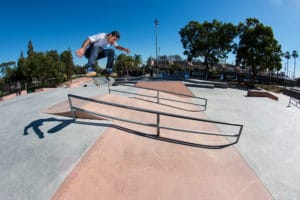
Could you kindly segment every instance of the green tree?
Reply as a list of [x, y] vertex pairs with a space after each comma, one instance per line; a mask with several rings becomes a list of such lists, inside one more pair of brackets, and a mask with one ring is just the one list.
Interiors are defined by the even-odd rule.
[[236, 48], [236, 64], [245, 67], [250, 67], [251, 75], [250, 77], [252, 86], [253, 86], [258, 72], [266, 70], [268, 68], [268, 64], [271, 64], [271, 67], [274, 67], [275, 63], [277, 65], [280, 60], [281, 51], [281, 47], [278, 43], [273, 34], [272, 28], [268, 26], [264, 26], [258, 19], [254, 18], [248, 18], [245, 23], [239, 23], [239, 43]]
[[0, 71], [3, 75], [4, 76], [5, 76], [9, 75], [8, 71], [9, 73], [9, 68], [13, 67], [13, 65], [14, 67], [16, 63], [13, 61], [8, 61], [10, 62], [5, 62], [0, 64]]
[[65, 67], [65, 72], [64, 72], [67, 76], [69, 80], [72, 77], [70, 76], [74, 74], [74, 66], [72, 54], [70, 49], [67, 50], [62, 52], [60, 55], [61, 62], [63, 63]]
[[135, 59], [131, 56], [125, 54], [121, 54], [116, 58], [115, 65], [115, 70], [120, 73], [122, 77], [126, 71], [126, 73], [127, 77], [129, 75], [129, 71], [135, 70]]
[[135, 54], [133, 60], [134, 58], [134, 66], [135, 68], [139, 68], [142, 63], [142, 59], [141, 55], [139, 55]]
[[276, 40], [272, 40], [274, 41], [270, 41], [270, 47], [267, 47], [265, 50], [265, 55], [263, 63], [262, 61], [262, 65], [260, 68], [261, 71], [269, 71], [270, 73], [270, 80], [272, 80], [273, 75], [276, 71], [277, 75], [277, 80], [278, 78], [280, 69], [281, 71], [282, 66], [281, 53], [282, 55], [281, 47]]
[[79, 65], [75, 65], [74, 68], [74, 72], [76, 75], [79, 74], [85, 74], [86, 70], [85, 72], [85, 68]]
[[29, 82], [36, 81], [41, 81], [44, 79], [45, 75], [46, 58], [45, 54], [41, 52], [36, 52], [26, 59], [26, 68], [28, 68], [29, 73], [27, 74], [28, 76]]
[[10, 62], [1, 63], [0, 66], [0, 70], [1, 72], [4, 76], [4, 80], [7, 84], [7, 88], [6, 90], [10, 91], [11, 87], [10, 87], [15, 76], [15, 63], [14, 61], [10, 61]]
[[290, 77], [289, 76], [289, 60], [291, 57], [291, 55], [289, 51], [288, 51], [284, 53], [284, 57], [286, 58], [286, 76]]
[[27, 77], [28, 71], [26, 67], [26, 59], [23, 54], [23, 51], [21, 51], [20, 58], [18, 59], [17, 66], [17, 80], [19, 80], [23, 82], [27, 82]]
[[295, 79], [295, 75], [296, 65], [296, 60], [298, 57], [299, 56], [297, 51], [295, 50], [293, 50], [292, 55], [292, 56], [294, 59], [294, 66], [293, 75], [293, 79]]
[[191, 58], [195, 58], [199, 57], [204, 59], [204, 61], [206, 68], [206, 77], [210, 68], [210, 67], [214, 65], [226, 57], [229, 52], [231, 52], [234, 46], [234, 39], [237, 35], [237, 27], [230, 23], [222, 23], [216, 20], [211, 21], [213, 22], [207, 22], [201, 23], [194, 21], [189, 22], [186, 26], [179, 31], [181, 37], [181, 41], [184, 49], [185, 49], [184, 53], [187, 57]]
[[61, 61], [60, 58], [60, 56], [56, 50], [46, 51], [46, 62], [43, 68], [44, 72], [43, 75], [43, 81], [50, 80], [48, 79], [52, 79], [56, 80], [56, 83], [58, 83], [62, 82], [64, 78], [64, 74], [65, 70], [64, 65]]
[[144, 71], [144, 73], [150, 73], [151, 78], [153, 75], [153, 67], [155, 62], [155, 58], [151, 56], [149, 57], [148, 58], [146, 62], [146, 65]]
[[31, 40], [28, 42], [27, 55], [29, 58], [34, 54], [34, 50], [33, 45]]

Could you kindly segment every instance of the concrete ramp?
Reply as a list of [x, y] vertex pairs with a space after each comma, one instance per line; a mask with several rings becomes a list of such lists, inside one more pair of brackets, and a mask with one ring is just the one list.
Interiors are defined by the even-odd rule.
[[165, 82], [157, 81], [150, 81], [148, 82], [138, 82], [136, 85], [136, 86], [144, 88], [154, 89], [163, 91], [167, 92], [180, 93], [180, 94], [193, 96], [193, 94], [182, 82], [176, 81], [163, 81]]

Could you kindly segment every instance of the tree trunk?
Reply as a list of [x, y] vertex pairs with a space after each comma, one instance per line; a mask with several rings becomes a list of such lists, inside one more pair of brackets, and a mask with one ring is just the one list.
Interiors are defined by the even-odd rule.
[[252, 77], [250, 74], [251, 79], [250, 86], [252, 88], [254, 88], [256, 78], [257, 72], [255, 67], [251, 66], [252, 70]]
[[205, 60], [205, 67], [206, 65], [205, 71], [205, 75], [204, 79], [208, 79], [208, 77], [209, 67], [210, 67], [208, 62]]

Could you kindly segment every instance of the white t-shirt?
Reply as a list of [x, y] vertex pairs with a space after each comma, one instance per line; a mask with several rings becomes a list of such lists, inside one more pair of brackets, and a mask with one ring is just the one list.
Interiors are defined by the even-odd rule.
[[[105, 33], [100, 33], [98, 34], [92, 35], [88, 37], [90, 39], [94, 46], [98, 46], [104, 48], [110, 46], [111, 46], [111, 43], [110, 45], [107, 41], [107, 35], [109, 34]], [[115, 42], [112, 45], [113, 47], [114, 45], [114, 47], [118, 46], [117, 42]]]

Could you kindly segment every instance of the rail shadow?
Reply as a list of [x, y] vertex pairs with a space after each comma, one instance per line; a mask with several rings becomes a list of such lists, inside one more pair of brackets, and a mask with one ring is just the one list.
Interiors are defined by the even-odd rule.
[[226, 147], [232, 146], [233, 145], [237, 143], [235, 142], [229, 142], [229, 140], [225, 140], [223, 141], [228, 141], [229, 143], [217, 145], [212, 145], [196, 143], [179, 140], [171, 138], [164, 137], [139, 131], [122, 126], [112, 124], [111, 127], [122, 131], [127, 133], [143, 137], [151, 139], [165, 142], [182, 145], [192, 147], [210, 149], [222, 149]]
[[[41, 139], [45, 138], [45, 134], [43, 130], [42, 131], [42, 126], [46, 123], [56, 122], [57, 124], [53, 127], [47, 130], [48, 135], [49, 134], [53, 134], [58, 133], [63, 129], [72, 124], [77, 124], [89, 126], [93, 126], [108, 127], [117, 129], [127, 133], [151, 139], [170, 143], [193, 147], [211, 149], [221, 149], [235, 144], [236, 142], [229, 143], [217, 145], [212, 145], [202, 144], [190, 142], [159, 136], [152, 134], [147, 133], [132, 129], [127, 127], [114, 124], [104, 123], [99, 122], [79, 121], [77, 118], [76, 120], [70, 119], [60, 119], [52, 117], [50, 118], [40, 119], [33, 121], [27, 125], [24, 129], [24, 131], [23, 135], [29, 135], [29, 131], [28, 130], [32, 128], [32, 129], [37, 136]], [[225, 140], [223, 141], [227, 141], [229, 140]]]

